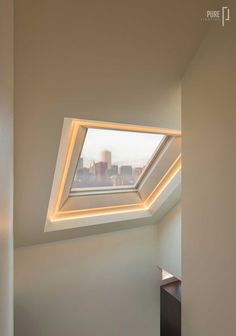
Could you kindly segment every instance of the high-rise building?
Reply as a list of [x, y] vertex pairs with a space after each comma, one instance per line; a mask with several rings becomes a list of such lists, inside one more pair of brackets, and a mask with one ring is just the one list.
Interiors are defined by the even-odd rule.
[[78, 167], [78, 169], [82, 169], [83, 167], [83, 158], [81, 158], [83, 157], [79, 158]]
[[93, 161], [95, 160], [91, 161], [89, 168], [90, 173], [95, 176], [95, 161]]
[[133, 168], [133, 176], [135, 180], [136, 181], [137, 181], [139, 177], [142, 173], [143, 169], [142, 167], [137, 167]]
[[103, 162], [102, 161], [95, 163], [95, 168], [96, 180], [100, 182], [101, 181], [105, 179], [106, 177], [107, 169], [108, 165], [107, 162]]
[[132, 166], [128, 165], [124, 165], [120, 167], [120, 172], [121, 176], [132, 177]]
[[108, 170], [108, 175], [110, 176], [114, 176], [118, 174], [118, 165], [111, 165], [111, 166]]
[[101, 160], [102, 162], [106, 162], [107, 164], [107, 165], [108, 170], [111, 166], [112, 159], [112, 155], [110, 151], [106, 150], [105, 150], [101, 152]]
[[132, 170], [133, 172], [132, 166], [128, 165], [124, 165], [120, 167], [120, 174], [122, 178], [122, 184], [125, 185], [130, 185], [134, 183], [134, 179], [132, 175]]
[[115, 175], [112, 175], [111, 177], [111, 181], [113, 186], [121, 186], [123, 183], [122, 176], [119, 174]]
[[89, 169], [84, 167], [84, 168], [77, 169], [75, 177], [75, 186], [78, 187], [82, 187], [87, 184], [89, 183]]

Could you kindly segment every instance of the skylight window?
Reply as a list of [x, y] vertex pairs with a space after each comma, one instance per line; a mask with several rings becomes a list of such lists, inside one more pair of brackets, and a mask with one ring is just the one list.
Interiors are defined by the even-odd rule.
[[63, 230], [71, 228], [151, 217], [180, 184], [181, 158], [181, 135], [179, 131], [162, 129], [155, 127], [84, 120], [79, 119], [65, 118], [62, 133], [47, 215], [45, 231]]
[[71, 192], [79, 192], [79, 191], [119, 189], [135, 188], [158, 149], [166, 136], [161, 134], [118, 130], [114, 130], [94, 128], [88, 128], [86, 134], [84, 142], [77, 166], [72, 185]]

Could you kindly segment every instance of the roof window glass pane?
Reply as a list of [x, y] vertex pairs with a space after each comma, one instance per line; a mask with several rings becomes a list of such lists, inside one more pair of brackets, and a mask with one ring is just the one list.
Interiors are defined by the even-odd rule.
[[104, 129], [88, 128], [79, 160], [77, 166], [76, 171], [72, 185], [71, 192], [76, 192], [90, 190], [116, 189], [129, 188], [134, 188], [137, 182], [140, 178], [165, 137], [164, 135], [152, 133], [147, 133]]

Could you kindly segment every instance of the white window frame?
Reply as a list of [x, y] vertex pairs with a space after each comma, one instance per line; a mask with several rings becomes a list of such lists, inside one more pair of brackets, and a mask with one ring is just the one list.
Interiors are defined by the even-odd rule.
[[[139, 186], [156, 159], [163, 148], [168, 141], [169, 136], [165, 135], [165, 136], [155, 150], [153, 154], [146, 164], [144, 169], [138, 179], [133, 185], [115, 186], [108, 186], [91, 188], [91, 187], [78, 188], [78, 192], [70, 192], [70, 196], [78, 196], [82, 194], [84, 195], [88, 195], [101, 194], [107, 193], [111, 194], [112, 193], [123, 192], [138, 191], [138, 186]], [[80, 147], [78, 152], [78, 149], [76, 154], [75, 152], [75, 157], [77, 157], [77, 165], [80, 158], [83, 145], [81, 149]], [[84, 144], [86, 136], [86, 134], [81, 142], [82, 143]], [[73, 181], [76, 171], [76, 169], [74, 172]], [[126, 131], [129, 132], [133, 132], [131, 131]], [[120, 132], [120, 129], [116, 129], [119, 130]], [[71, 180], [69, 183], [70, 184]]]
[[[50, 231], [63, 229], [111, 222], [138, 218], [149, 217], [157, 210], [168, 196], [180, 183], [181, 157], [181, 132], [174, 130], [170, 130], [136, 125], [122, 124], [65, 118], [63, 126], [62, 134], [52, 188], [45, 227], [45, 231]], [[117, 188], [109, 190], [107, 187], [97, 189], [92, 192], [80, 192], [77, 194], [72, 194], [71, 189], [77, 164], [84, 142], [87, 128], [97, 128], [162, 134], [166, 136], [150, 161], [142, 176], [133, 188]]]

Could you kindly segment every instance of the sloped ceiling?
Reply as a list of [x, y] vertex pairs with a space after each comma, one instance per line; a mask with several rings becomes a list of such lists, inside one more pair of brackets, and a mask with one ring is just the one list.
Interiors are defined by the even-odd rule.
[[[128, 0], [122, 1], [100, 0], [83, 1], [63, 0], [15, 0], [15, 205], [14, 218], [16, 247], [85, 235], [98, 232], [96, 228], [85, 228], [47, 233], [43, 232], [62, 126], [64, 117], [71, 117], [127, 123], [135, 123], [176, 129], [180, 129], [181, 104], [180, 80], [187, 65], [196, 51], [208, 26], [200, 20], [215, 1], [189, 1]], [[106, 225], [102, 230], [112, 230], [124, 227], [124, 223], [115, 227]], [[127, 227], [144, 224], [143, 220], [127, 223]], [[172, 202], [180, 196], [174, 195]]]

